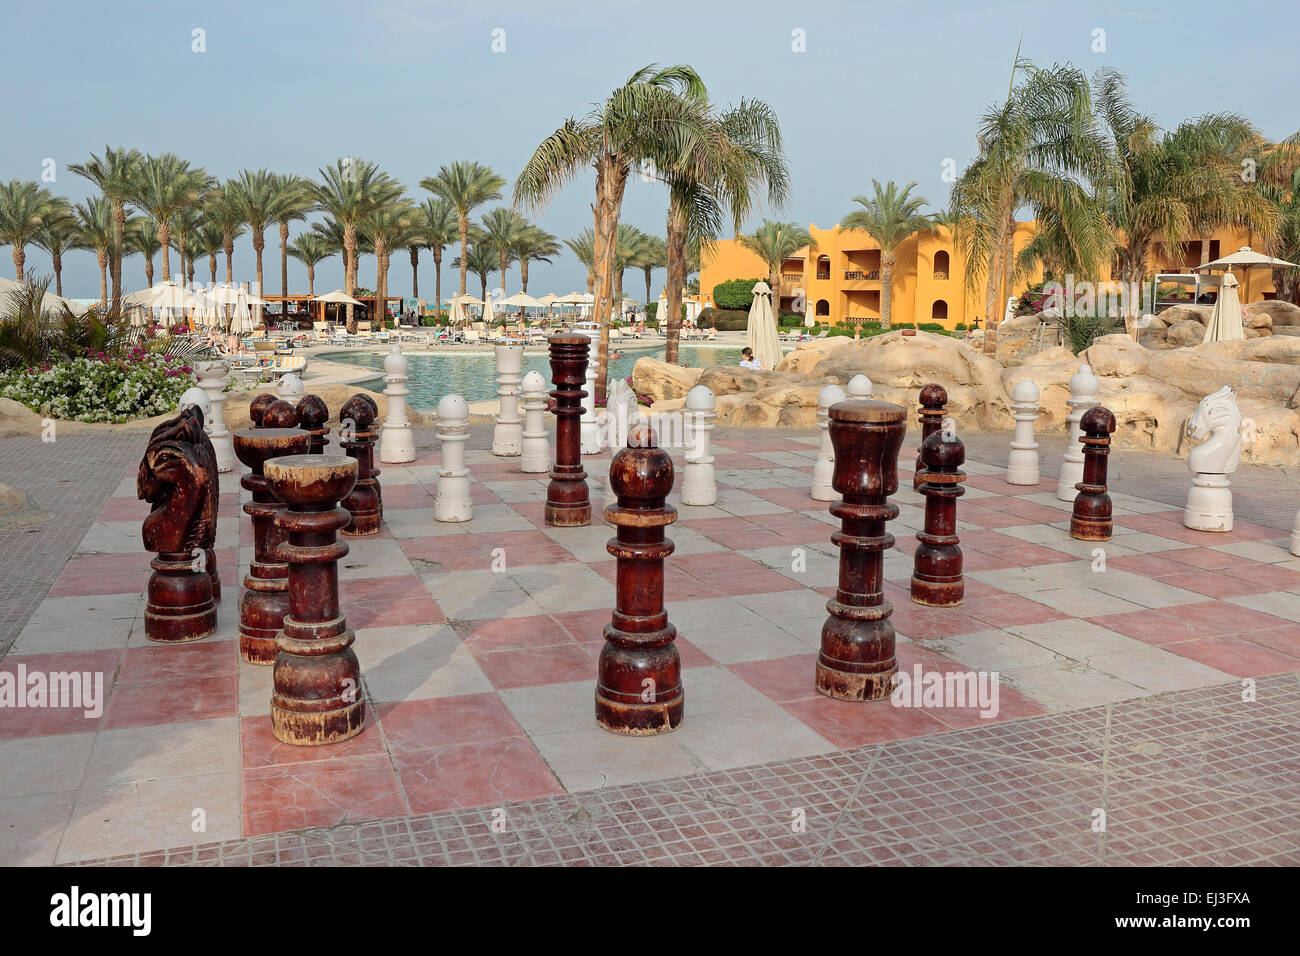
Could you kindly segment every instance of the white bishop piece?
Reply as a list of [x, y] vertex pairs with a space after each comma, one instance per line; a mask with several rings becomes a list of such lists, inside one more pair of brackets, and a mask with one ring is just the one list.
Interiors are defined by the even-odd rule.
[[545, 410], [548, 396], [545, 379], [538, 371], [529, 371], [523, 378], [522, 404], [524, 409], [524, 421], [521, 444], [521, 471], [525, 473], [543, 473], [551, 471], [551, 456], [545, 424]]
[[717, 500], [717, 488], [713, 457], [711, 453], [711, 432], [714, 427], [716, 400], [714, 394], [707, 386], [697, 385], [688, 392], [685, 402], [690, 429], [687, 435], [687, 444], [681, 494], [682, 505], [707, 506], [715, 504]]
[[1087, 410], [1099, 404], [1098, 394], [1100, 389], [1099, 379], [1093, 375], [1089, 366], [1084, 363], [1069, 381], [1070, 396], [1067, 402], [1071, 409], [1067, 419], [1069, 424], [1069, 437], [1059, 476], [1057, 492], [1057, 500], [1073, 502], [1077, 494], [1076, 484], [1083, 480], [1083, 462], [1081, 419]]
[[468, 404], [460, 395], [450, 394], [443, 397], [438, 404], [436, 428], [442, 451], [442, 463], [438, 473], [438, 482], [434, 505], [434, 520], [445, 522], [464, 522], [472, 519], [472, 509], [469, 472], [465, 464], [465, 446], [468, 436]]
[[[811, 499], [819, 501], [833, 501], [839, 498], [832, 486], [835, 460], [834, 451], [829, 434], [829, 410], [831, 406], [843, 401], [848, 397], [844, 388], [833, 384], [822, 389], [818, 396], [818, 407], [816, 424], [821, 433], [819, 452], [812, 476]], [[866, 394], [870, 395], [870, 382], [863, 376], [856, 376], [849, 385], [860, 379], [867, 382]]]
[[1034, 429], [1040, 410], [1038, 404], [1040, 392], [1036, 384], [1029, 380], [1023, 380], [1014, 387], [1012, 397], [1012, 416], [1016, 423], [1011, 444], [1005, 481], [1012, 485], [1038, 485], [1040, 476], [1038, 444], [1034, 439]]
[[416, 457], [411, 426], [408, 419], [406, 410], [408, 360], [402, 353], [400, 345], [394, 343], [384, 361], [386, 386], [384, 391], [387, 405], [387, 417], [383, 424], [379, 445], [380, 462], [397, 463], [413, 461]]

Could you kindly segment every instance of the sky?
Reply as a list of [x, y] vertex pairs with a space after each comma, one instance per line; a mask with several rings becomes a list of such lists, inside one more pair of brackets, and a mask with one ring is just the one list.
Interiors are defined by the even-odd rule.
[[[1016, 48], [1040, 65], [1068, 61], [1090, 73], [1105, 66], [1125, 74], [1133, 102], [1167, 128], [1200, 113], [1243, 111], [1273, 140], [1300, 131], [1300, 62], [1293, 56], [1300, 11], [1296, 3], [1120, 2], [772, 2], [576, 0], [445, 3], [397, 0], [81, 2], [0, 0], [9, 87], [0, 142], [0, 179], [33, 179], [76, 202], [94, 194], [94, 186], [66, 169], [109, 145], [178, 153], [221, 179], [258, 167], [310, 176], [340, 156], [364, 157], [399, 179], [416, 202], [429, 195], [418, 183], [454, 160], [478, 160], [512, 182], [538, 143], [570, 116], [580, 116], [645, 63], [687, 63], [696, 68], [720, 106], [751, 97], [768, 101], [780, 118], [793, 189], [785, 211], [760, 210], [758, 216], [830, 227], [878, 180], [914, 181], [935, 210], [948, 205], [944, 169], [962, 169], [973, 156], [979, 113], [1005, 97]], [[531, 218], [563, 240], [590, 226], [594, 176], [586, 173]], [[662, 236], [666, 209], [664, 187], [631, 178], [621, 220]], [[530, 294], [585, 290], [585, 270], [566, 248], [554, 264], [530, 267]], [[92, 252], [65, 256], [64, 295], [97, 298], [100, 281]], [[265, 258], [267, 292], [279, 292], [278, 232], [269, 231]], [[343, 286], [341, 255], [318, 267], [316, 293]], [[389, 294], [411, 294], [409, 258], [392, 258]], [[235, 247], [236, 280], [255, 280], [253, 249], [246, 236]], [[145, 285], [142, 258], [123, 263], [127, 291]], [[425, 252], [420, 268], [420, 294], [433, 298], [433, 258]], [[290, 259], [290, 290], [306, 291], [306, 269]], [[375, 261], [361, 259], [359, 285], [374, 287]], [[28, 266], [49, 273], [49, 256], [29, 247]], [[454, 287], [450, 250], [443, 265], [443, 297]], [[629, 292], [644, 288], [641, 272], [628, 271]], [[507, 295], [519, 289], [518, 266], [511, 268]], [[4, 248], [0, 274], [11, 275], [10, 248]], [[663, 287], [663, 271], [655, 272], [654, 295]], [[206, 258], [195, 277], [207, 281]]]

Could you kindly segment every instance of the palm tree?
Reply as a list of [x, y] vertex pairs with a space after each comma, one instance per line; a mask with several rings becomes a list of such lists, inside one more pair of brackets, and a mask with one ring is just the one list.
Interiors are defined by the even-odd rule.
[[511, 255], [520, 265], [522, 290], [526, 295], [529, 281], [529, 267], [531, 262], [543, 262], [550, 264], [561, 251], [557, 237], [530, 223], [517, 237], [511, 248]]
[[530, 224], [523, 216], [513, 210], [503, 207], [499, 207], [488, 211], [483, 217], [481, 221], [486, 243], [497, 254], [503, 298], [506, 291], [506, 273], [509, 263], [513, 258], [514, 247]]
[[424, 219], [422, 227], [423, 237], [423, 245], [431, 250], [435, 266], [435, 313], [440, 312], [442, 307], [441, 286], [441, 269], [444, 251], [459, 236], [458, 218], [454, 208], [444, 199], [426, 198], [420, 206]]
[[180, 272], [186, 281], [192, 282], [195, 269], [191, 245], [201, 223], [201, 206], [193, 205], [178, 211], [173, 219], [172, 232], [172, 242], [180, 258]]
[[456, 161], [449, 166], [443, 165], [436, 176], [423, 179], [420, 185], [445, 201], [455, 210], [461, 243], [460, 270], [460, 294], [465, 294], [469, 243], [469, 216], [474, 209], [488, 202], [501, 198], [501, 190], [507, 182], [484, 164], [467, 161]]
[[[336, 222], [342, 234], [345, 272], [345, 293], [351, 295], [356, 286], [358, 259], [358, 224], [377, 207], [395, 201], [403, 191], [401, 185], [387, 174], [380, 171], [377, 164], [356, 158], [341, 158], [333, 165], [320, 169], [321, 182], [311, 184], [311, 192], [318, 208]], [[346, 321], [349, 332], [355, 332], [354, 306], [349, 303], [346, 307]]]
[[309, 184], [306, 179], [292, 174], [276, 176], [279, 198], [275, 220], [278, 223], [281, 253], [282, 317], [287, 314], [288, 302], [288, 256], [289, 228], [291, 222], [304, 220], [307, 213], [316, 205], [309, 191]]
[[[1175, 247], [1215, 226], [1245, 226], [1259, 233], [1267, 246], [1278, 232], [1281, 217], [1276, 206], [1252, 184], [1243, 184], [1233, 150], [1223, 148], [1224, 142], [1244, 142], [1258, 135], [1248, 120], [1236, 114], [1214, 114], [1187, 121], [1162, 137], [1152, 117], [1139, 113], [1129, 102], [1122, 78], [1106, 70], [1098, 76], [1097, 101], [1107, 147], [1112, 151], [1114, 174], [1102, 184], [1101, 196], [1112, 246], [1116, 250], [1121, 282], [1128, 288], [1141, 287], [1155, 246]], [[1136, 318], [1140, 312], [1140, 302], [1126, 295], [1126, 318]]]
[[314, 279], [315, 267], [321, 262], [331, 257], [338, 252], [340, 247], [335, 246], [316, 232], [308, 232], [298, 235], [290, 244], [288, 250], [290, 256], [303, 263], [306, 268], [309, 285], [309, 296], [314, 296]]
[[226, 284], [233, 284], [233, 253], [235, 240], [243, 234], [246, 224], [243, 199], [239, 183], [233, 180], [227, 180], [218, 187], [210, 191], [207, 195], [204, 207], [206, 218], [220, 230], [222, 235], [222, 247], [226, 261]]
[[22, 281], [24, 277], [26, 246], [36, 242], [42, 227], [49, 221], [60, 217], [63, 208], [54, 195], [34, 182], [15, 179], [0, 184], [0, 245], [11, 245], [16, 280]]
[[62, 257], [67, 251], [85, 248], [75, 215], [65, 199], [56, 197], [53, 209], [42, 224], [34, 239], [34, 243], [50, 255], [55, 279], [56, 295], [63, 296], [61, 277], [63, 264]]
[[635, 267], [642, 269], [644, 273], [646, 292], [646, 304], [652, 302], [652, 273], [654, 269], [667, 267], [667, 246], [665, 241], [656, 236], [646, 234], [636, 256], [631, 264]]
[[210, 282], [214, 287], [217, 283], [217, 257], [223, 250], [224, 237], [221, 228], [206, 218], [203, 218], [193, 236], [191, 246], [191, 266], [189, 275], [192, 283], [195, 261], [206, 255], [209, 260]]
[[406, 201], [396, 201], [374, 208], [359, 226], [371, 245], [377, 260], [376, 303], [375, 313], [381, 330], [386, 319], [387, 278], [392, 250], [406, 246], [414, 236], [418, 221], [415, 207]]
[[869, 199], [865, 196], [855, 196], [853, 201], [864, 207], [845, 216], [841, 224], [844, 229], [856, 229], [864, 231], [881, 245], [881, 327], [887, 329], [891, 327], [892, 276], [897, 247], [906, 239], [918, 232], [931, 230], [934, 226], [933, 217], [919, 212], [928, 203], [924, 198], [910, 196], [911, 192], [918, 184], [912, 181], [900, 190], [892, 179], [883, 189], [878, 180], [872, 179], [874, 195]]
[[[1018, 274], [1014, 257], [1015, 214], [1022, 207], [1031, 206], [1036, 220], [1060, 223], [1065, 239], [1054, 246], [1069, 250], [1072, 271], [1094, 276], [1107, 254], [1108, 238], [1088, 184], [1104, 179], [1110, 172], [1109, 160], [1094, 125], [1089, 84], [1083, 72], [1071, 66], [1038, 67], [1017, 55], [1007, 99], [981, 116], [978, 137], [979, 155], [953, 185], [952, 207], [969, 227], [962, 231], [961, 249], [966, 262], [967, 291], [973, 291], [981, 276], [985, 277], [986, 351], [994, 351], [1000, 303]], [[1024, 80], [1015, 85], [1018, 73]]]
[[156, 225], [150, 217], [133, 217], [128, 219], [125, 237], [126, 250], [128, 254], [139, 254], [145, 259], [145, 288], [151, 288], [154, 283], [154, 256], [159, 252], [161, 245]]
[[112, 301], [110, 316], [120, 315], [123, 291], [121, 268], [126, 218], [125, 208], [133, 193], [137, 169], [143, 161], [143, 155], [135, 149], [116, 149], [106, 146], [102, 158], [92, 155], [86, 163], [69, 165], [70, 171], [91, 181], [99, 188], [104, 199], [111, 203], [114, 226], [114, 240], [110, 251], [111, 261]]
[[594, 257], [595, 253], [595, 238], [592, 229], [586, 229], [577, 238], [564, 240], [579, 261], [587, 267], [587, 290], [589, 294], [594, 291], [595, 279]]
[[196, 204], [214, 181], [203, 169], [191, 167], [189, 163], [172, 153], [164, 153], [156, 157], [150, 155], [138, 166], [130, 196], [130, 203], [153, 218], [162, 252], [162, 282], [170, 280], [170, 266], [169, 251], [174, 218], [185, 208]]
[[116, 229], [112, 203], [102, 196], [91, 198], [75, 206], [75, 213], [85, 248], [95, 250], [101, 281], [100, 309], [108, 305], [108, 269], [116, 247], [115, 233]]
[[461, 268], [463, 272], [472, 272], [480, 278], [481, 284], [481, 298], [486, 301], [488, 278], [490, 274], [497, 266], [497, 258], [495, 250], [481, 238], [470, 243], [468, 257], [463, 259], [458, 255], [453, 261], [452, 265]]
[[754, 233], [740, 235], [738, 239], [741, 245], [759, 257], [769, 269], [768, 284], [772, 287], [774, 299], [779, 309], [780, 272], [782, 263], [802, 249], [815, 250], [818, 246], [809, 231], [791, 222], [776, 222], [764, 219], [761, 226]]
[[596, 280], [594, 318], [601, 325], [597, 361], [596, 400], [604, 400], [607, 378], [609, 329], [618, 222], [627, 181], [635, 163], [652, 163], [659, 168], [673, 168], [699, 132], [696, 121], [699, 105], [705, 101], [708, 93], [695, 70], [683, 64], [662, 69], [650, 64], [637, 71], [602, 103], [581, 119], [570, 119], [542, 141], [515, 183], [514, 203], [543, 207], [557, 191], [591, 167], [595, 167], [594, 237], [593, 268]]
[[[736, 234], [752, 211], [754, 194], [766, 185], [768, 204], [781, 209], [788, 196], [789, 176], [783, 156], [779, 124], [774, 111], [763, 101], [749, 100], [719, 114], [706, 107], [697, 119], [704, 131], [677, 165], [666, 168], [663, 176], [669, 187], [669, 206], [667, 222], [666, 361], [677, 362], [681, 315], [681, 305], [687, 265], [687, 243], [713, 240], [722, 226], [722, 213], [729, 208], [733, 230]], [[772, 287], [779, 313], [779, 286]]]

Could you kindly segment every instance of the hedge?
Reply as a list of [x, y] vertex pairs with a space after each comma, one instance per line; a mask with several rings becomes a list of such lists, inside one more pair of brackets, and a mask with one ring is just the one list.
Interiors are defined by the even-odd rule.
[[736, 310], [741, 309], [748, 310], [753, 300], [753, 286], [761, 281], [766, 281], [761, 278], [753, 279], [734, 279], [721, 282], [714, 286], [713, 293], [713, 302], [718, 310]]
[[748, 324], [748, 310], [722, 309], [709, 307], [701, 311], [697, 324], [700, 327], [712, 327], [722, 331], [742, 331], [746, 329]]

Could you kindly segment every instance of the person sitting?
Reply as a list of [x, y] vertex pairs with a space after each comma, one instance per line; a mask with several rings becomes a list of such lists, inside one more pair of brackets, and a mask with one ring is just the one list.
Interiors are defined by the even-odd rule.
[[752, 349], [749, 347], [742, 348], [742, 356], [739, 364], [741, 367], [753, 370], [762, 370], [763, 366], [761, 362], [754, 357]]

